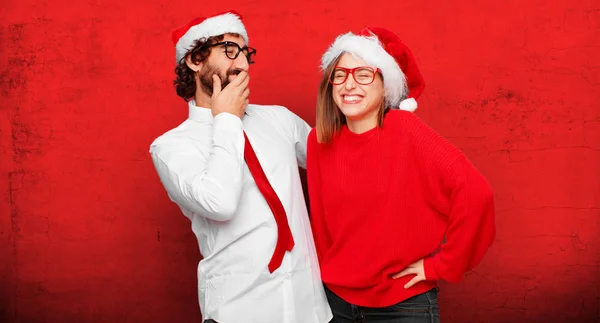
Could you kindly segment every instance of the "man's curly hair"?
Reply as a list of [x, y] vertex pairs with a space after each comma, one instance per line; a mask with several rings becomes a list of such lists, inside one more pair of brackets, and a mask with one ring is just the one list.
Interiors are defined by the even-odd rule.
[[196, 84], [194, 76], [194, 71], [189, 68], [186, 63], [186, 58], [190, 55], [192, 63], [197, 64], [203, 62], [209, 57], [212, 48], [210, 46], [224, 39], [224, 35], [220, 35], [207, 38], [203, 38], [196, 41], [193, 47], [178, 63], [177, 67], [174, 69], [177, 76], [174, 82], [177, 95], [183, 98], [186, 102], [194, 97], [196, 89]]

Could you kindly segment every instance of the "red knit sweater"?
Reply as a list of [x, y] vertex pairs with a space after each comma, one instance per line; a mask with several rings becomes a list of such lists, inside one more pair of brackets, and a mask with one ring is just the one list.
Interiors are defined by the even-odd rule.
[[[382, 307], [391, 305], [431, 289], [439, 279], [457, 283], [466, 272], [479, 263], [495, 237], [494, 208], [492, 191], [486, 180], [457, 148], [441, 137], [412, 113], [393, 109], [386, 114], [383, 125], [361, 134], [353, 134], [345, 126], [329, 145], [317, 143], [315, 128], [309, 135], [307, 170], [312, 224], [323, 281], [332, 291], [350, 303], [363, 306]], [[405, 290], [404, 285], [415, 275], [409, 275], [395, 280], [390, 277], [423, 257], [427, 280]]]

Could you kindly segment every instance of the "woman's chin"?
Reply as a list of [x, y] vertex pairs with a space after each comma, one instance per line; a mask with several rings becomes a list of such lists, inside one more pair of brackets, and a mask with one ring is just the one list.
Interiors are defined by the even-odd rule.
[[346, 118], [353, 118], [351, 119], [357, 118], [364, 114], [364, 107], [360, 105], [347, 105], [345, 104], [339, 109]]

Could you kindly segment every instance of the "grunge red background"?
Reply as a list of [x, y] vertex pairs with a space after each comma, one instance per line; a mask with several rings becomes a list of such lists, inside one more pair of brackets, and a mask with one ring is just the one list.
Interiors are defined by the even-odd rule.
[[375, 24], [395, 30], [413, 50], [427, 84], [417, 115], [462, 149], [489, 180], [495, 191], [498, 238], [483, 262], [459, 284], [442, 284], [441, 299], [442, 322], [599, 322], [600, 310], [600, 4], [596, 1], [464, 1], [357, 1], [229, 1], [224, 8], [221, 1], [134, 1], [124, 0], [56, 1], [3, 0], [0, 9], [0, 322], [201, 322], [196, 297], [196, 266], [200, 255], [188, 222], [170, 201], [155, 174], [147, 149], [154, 138], [186, 119], [186, 104], [176, 96], [172, 84], [175, 54], [169, 31], [194, 17], [235, 9], [244, 16], [252, 45], [258, 49], [257, 63], [251, 69], [251, 102], [267, 104], [283, 104], [314, 125], [319, 58], [337, 34]]

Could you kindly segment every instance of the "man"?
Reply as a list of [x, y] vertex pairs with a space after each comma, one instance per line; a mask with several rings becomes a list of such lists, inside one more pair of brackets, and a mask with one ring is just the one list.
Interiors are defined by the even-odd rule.
[[190, 220], [204, 259], [198, 265], [198, 297], [203, 318], [209, 322], [232, 323], [238, 322], [275, 323], [327, 323], [332, 317], [323, 289], [310, 225], [297, 166], [305, 167], [306, 141], [310, 128], [304, 121], [283, 107], [248, 104], [249, 65], [256, 51], [248, 46], [247, 33], [239, 15], [233, 11], [204, 19], [197, 19], [173, 32], [177, 61], [175, 86], [179, 96], [188, 101], [189, 118], [180, 125], [157, 138], [150, 147], [153, 163], [170, 198]]

